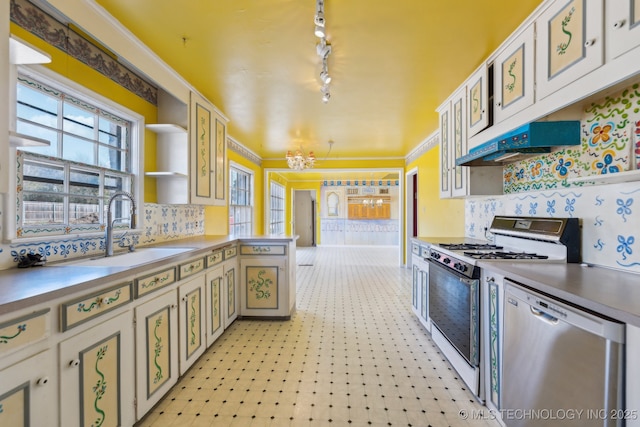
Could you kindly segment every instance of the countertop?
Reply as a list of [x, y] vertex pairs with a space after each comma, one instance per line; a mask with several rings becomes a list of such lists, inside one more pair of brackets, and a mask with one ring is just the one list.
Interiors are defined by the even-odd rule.
[[493, 272], [533, 289], [611, 318], [640, 327], [640, 275], [601, 267], [587, 266], [583, 264], [526, 263], [479, 261], [478, 265], [483, 269], [483, 275], [487, 275]]
[[175, 240], [143, 247], [188, 248], [185, 252], [166, 258], [160, 258], [153, 261], [131, 267], [117, 266], [79, 266], [64, 262], [54, 262], [44, 266], [19, 269], [15, 268], [0, 271], [0, 315], [45, 302], [81, 291], [88, 290], [113, 281], [128, 280], [149, 270], [160, 267], [168, 262], [174, 263], [193, 258], [199, 255], [203, 256], [208, 252], [237, 242], [248, 241], [276, 241], [289, 242], [297, 238], [293, 236], [248, 236], [236, 237], [207, 235]]
[[[640, 327], [640, 275], [608, 268], [578, 264], [564, 264], [533, 262], [534, 263], [482, 260], [478, 260], [478, 264], [483, 270], [482, 274], [487, 275], [493, 272], [532, 289], [619, 321]], [[453, 243], [488, 243], [485, 241], [461, 237], [413, 237], [415, 241], [426, 244]]]

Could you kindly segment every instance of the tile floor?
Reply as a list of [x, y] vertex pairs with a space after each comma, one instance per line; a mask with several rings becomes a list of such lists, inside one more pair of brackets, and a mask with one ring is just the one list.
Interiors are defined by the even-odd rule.
[[397, 265], [397, 248], [363, 247], [321, 247], [297, 249], [297, 310], [290, 321], [237, 320], [206, 352], [167, 395], [138, 425], [143, 426], [244, 426], [256, 427], [269, 426], [475, 426], [498, 427], [497, 422], [486, 420], [466, 421], [460, 415], [460, 411], [483, 411], [415, 318], [410, 308], [411, 271]]

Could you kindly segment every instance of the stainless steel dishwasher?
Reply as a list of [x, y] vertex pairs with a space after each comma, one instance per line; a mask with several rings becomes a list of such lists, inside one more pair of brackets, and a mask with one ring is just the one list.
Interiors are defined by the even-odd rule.
[[507, 426], [609, 426], [624, 425], [621, 420], [624, 408], [623, 390], [624, 356], [624, 324], [591, 313], [527, 289], [509, 280], [505, 280], [504, 337], [501, 416]]

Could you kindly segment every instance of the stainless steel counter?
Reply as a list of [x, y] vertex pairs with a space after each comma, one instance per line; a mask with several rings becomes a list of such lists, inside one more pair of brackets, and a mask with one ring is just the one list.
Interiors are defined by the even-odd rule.
[[[0, 315], [41, 303], [60, 297], [96, 287], [109, 282], [129, 278], [167, 263], [166, 258], [130, 267], [116, 266], [79, 266], [63, 262], [52, 263], [41, 267], [34, 267], [21, 269], [15, 268], [0, 271]], [[283, 241], [291, 241], [296, 236], [256, 236], [233, 237], [227, 236], [199, 236], [154, 244], [153, 247], [188, 248], [190, 249], [172, 257], [170, 262], [177, 262], [195, 257], [221, 247], [246, 240]]]
[[585, 266], [580, 264], [522, 263], [479, 261], [478, 265], [485, 271], [491, 271], [536, 290], [598, 313], [629, 324], [640, 326], [640, 275], [606, 268]]

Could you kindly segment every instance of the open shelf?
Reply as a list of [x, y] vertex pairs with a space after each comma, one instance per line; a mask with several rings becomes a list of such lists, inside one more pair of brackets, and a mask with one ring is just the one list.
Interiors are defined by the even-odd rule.
[[186, 174], [177, 172], [163, 171], [156, 171], [154, 172], [145, 172], [145, 176], [154, 177], [160, 177], [179, 178], [186, 178], [189, 176]]
[[619, 173], [606, 174], [592, 175], [574, 178], [567, 179], [567, 182], [571, 184], [574, 183], [591, 182], [598, 183], [620, 183], [627, 182], [640, 181], [640, 170], [629, 170], [631, 171], [617, 172]]
[[173, 124], [148, 124], [144, 127], [158, 134], [175, 133], [180, 133], [187, 134], [187, 129], [179, 125]]

